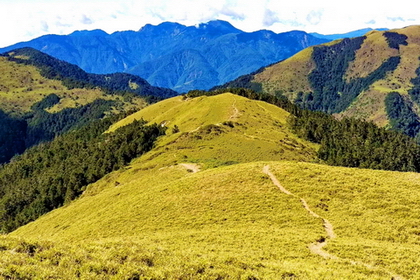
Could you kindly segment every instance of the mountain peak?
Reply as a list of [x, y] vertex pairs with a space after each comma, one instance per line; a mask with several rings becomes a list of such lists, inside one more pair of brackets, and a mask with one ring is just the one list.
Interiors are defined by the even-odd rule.
[[91, 36], [100, 37], [110, 35], [104, 31], [100, 29], [96, 29], [94, 30], [78, 30], [72, 33], [68, 35], [74, 37], [85, 36]]
[[227, 21], [219, 20], [213, 20], [206, 23], [202, 23], [198, 25], [198, 28], [204, 30], [218, 31], [222, 33], [237, 33], [242, 32], [242, 31], [236, 28], [228, 22]]
[[170, 32], [176, 29], [183, 28], [187, 27], [183, 25], [175, 22], [163, 22], [157, 25], [147, 24], [142, 27], [139, 31], [140, 32], [164, 32]]

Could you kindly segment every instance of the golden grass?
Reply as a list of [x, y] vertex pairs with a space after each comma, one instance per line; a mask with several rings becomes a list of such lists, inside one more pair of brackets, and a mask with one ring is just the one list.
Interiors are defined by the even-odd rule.
[[391, 92], [397, 92], [402, 95], [407, 95], [412, 86], [411, 81], [416, 76], [415, 72], [420, 66], [419, 56], [420, 50], [420, 27], [413, 26], [402, 29], [394, 30], [391, 31], [407, 35], [408, 46], [400, 45], [400, 50], [389, 48], [383, 33], [378, 31], [370, 32], [362, 46], [357, 52], [355, 61], [352, 62], [347, 73], [347, 80], [360, 77], [365, 77], [378, 68], [388, 57], [400, 55], [401, 61], [396, 70], [388, 73], [385, 78], [374, 83], [354, 101], [348, 109], [337, 115], [340, 117], [354, 117], [369, 120], [382, 127], [389, 125], [385, 105], [385, 99], [387, 94]]
[[[412, 87], [411, 80], [416, 76], [415, 72], [420, 66], [420, 60], [418, 59], [420, 51], [420, 26], [410, 26], [402, 29], [391, 30], [391, 32], [397, 32], [408, 36], [408, 46], [400, 45], [400, 50], [393, 49], [389, 47], [385, 37], [383, 35], [384, 31], [373, 31], [366, 34], [367, 37], [358, 51], [357, 49], [355, 60], [350, 63], [345, 75], [345, 79], [349, 82], [353, 79], [362, 78], [366, 77], [381, 66], [384, 61], [393, 56], [401, 56], [401, 61], [396, 70], [389, 73], [384, 79], [377, 81], [355, 99], [349, 108], [337, 115], [339, 118], [344, 116], [360, 118], [373, 121], [380, 126], [387, 126], [389, 123], [386, 112], [384, 100], [386, 94], [394, 91], [406, 96]], [[309, 74], [316, 66], [311, 58], [313, 47], [304, 50], [284, 61], [271, 66], [255, 76], [254, 82], [261, 83], [264, 91], [273, 94], [280, 91], [291, 100], [295, 100], [299, 92], [307, 93], [312, 91], [310, 84], [307, 78]], [[334, 45], [341, 40], [337, 40], [323, 45], [327, 46]]]
[[[118, 126], [126, 124], [138, 117], [145, 117], [171, 125], [178, 125], [180, 130], [163, 137], [155, 149], [132, 163], [129, 167], [112, 173], [89, 187], [81, 198], [62, 208], [58, 209], [23, 227], [4, 238], [0, 258], [6, 265], [3, 273], [19, 273], [41, 278], [59, 271], [61, 275], [81, 275], [88, 279], [113, 277], [117, 279], [140, 276], [162, 279], [213, 279], [219, 277], [229, 279], [272, 279], [296, 277], [300, 279], [384, 279], [394, 277], [419, 278], [420, 270], [416, 262], [420, 249], [419, 207], [416, 203], [420, 195], [418, 174], [344, 168], [291, 161], [251, 162], [260, 159], [247, 145], [241, 135], [252, 136], [250, 140], [263, 139], [268, 143], [269, 137], [287, 137], [288, 141], [297, 140], [285, 135], [287, 113], [271, 105], [228, 94], [185, 100], [178, 97], [155, 104], [120, 122]], [[325, 235], [322, 219], [313, 218], [303, 207], [299, 198], [304, 198], [314, 212], [331, 222], [337, 237], [329, 241], [325, 250], [338, 258], [326, 259], [311, 252], [308, 246]], [[286, 195], [277, 188], [262, 170], [267, 164], [282, 185], [297, 196]], [[194, 174], [182, 165], [183, 162], [194, 162], [205, 169]], [[234, 127], [203, 122], [207, 117], [214, 122], [234, 119]], [[36, 242], [32, 240], [45, 240], [34, 247], [41, 248], [32, 255], [23, 249]], [[262, 148], [262, 155], [268, 159], [273, 152]], [[234, 161], [246, 163], [223, 166]], [[276, 133], [272, 132], [275, 127], [280, 128]], [[197, 125], [199, 129], [189, 130]], [[206, 130], [209, 126], [216, 130]], [[302, 149], [307, 149], [301, 141]]]
[[308, 78], [309, 73], [315, 68], [315, 63], [311, 58], [313, 50], [313, 47], [309, 47], [286, 60], [266, 68], [262, 73], [255, 75], [253, 82], [262, 83], [263, 89], [265, 92], [274, 93], [279, 90], [282, 90], [284, 95], [288, 97], [289, 99], [294, 100], [299, 91], [306, 92], [311, 92], [312, 90]]
[[[137, 119], [145, 118], [148, 122], [165, 124], [168, 128], [166, 136], [160, 138], [155, 149], [137, 160], [138, 164], [149, 166], [166, 166], [184, 162], [191, 162], [200, 163], [206, 167], [214, 167], [219, 165], [262, 160], [279, 160], [283, 159], [305, 161], [315, 161], [318, 146], [299, 138], [290, 131], [286, 122], [289, 113], [275, 106], [259, 101], [254, 101], [228, 93], [222, 95], [185, 99], [180, 96], [165, 100], [150, 106], [122, 120], [111, 127], [110, 132]], [[173, 133], [173, 129], [176, 125], [180, 132]]]
[[384, 31], [375, 31], [373, 32], [369, 32], [360, 49], [356, 51], [356, 55], [355, 60], [350, 63], [345, 76], [348, 83], [351, 79], [358, 78], [362, 78], [367, 77], [371, 73], [380, 67], [384, 61], [390, 57], [398, 55], [398, 50], [389, 48], [388, 44], [385, 37], [383, 35]]
[[[418, 174], [331, 167], [317, 164], [290, 162], [256, 162], [210, 169], [192, 174], [180, 166], [149, 170], [128, 170], [123, 173], [134, 173], [132, 180], [115, 185], [108, 177], [109, 187], [98, 193], [87, 194], [64, 208], [56, 210], [0, 240], [0, 259], [4, 262], [3, 271], [15, 270], [24, 275], [53, 275], [58, 271], [64, 275], [74, 275], [78, 273], [87, 279], [106, 278], [113, 273], [115, 279], [124, 279], [135, 274], [162, 279], [213, 279], [219, 276], [228, 279], [256, 279], [276, 279], [290, 277], [301, 279], [389, 279], [397, 275], [413, 280], [420, 276], [420, 267], [417, 261], [420, 250], [418, 197], [420, 184]], [[298, 197], [305, 198], [313, 211], [326, 218], [332, 223], [337, 237], [329, 242], [326, 250], [339, 258], [327, 260], [310, 252], [307, 246], [325, 234], [321, 220], [314, 218], [305, 211]], [[267, 164], [284, 187], [294, 193], [297, 197], [282, 193], [261, 170]], [[35, 254], [30, 255], [24, 243], [37, 245]]]
[[389, 123], [387, 116], [385, 103], [385, 99], [388, 93], [378, 90], [375, 86], [375, 88], [362, 92], [354, 102], [344, 111], [335, 115], [340, 119], [344, 117], [351, 117], [365, 120], [374, 122], [377, 126], [383, 127], [387, 126]]
[[[0, 239], [0, 276], [18, 279], [71, 279], [75, 278], [92, 279], [392, 279], [420, 279], [418, 259], [420, 252], [420, 174], [336, 167], [296, 161], [301, 160], [314, 161], [313, 154], [316, 148], [297, 138], [289, 131], [286, 122], [287, 112], [266, 103], [254, 101], [230, 94], [216, 96], [187, 99], [177, 97], [157, 103], [123, 120], [114, 127], [125, 125], [139, 117], [165, 124], [169, 127], [168, 134], [160, 139], [155, 149], [135, 160], [127, 167], [112, 173], [88, 187], [82, 197], [63, 207], [52, 212]], [[313, 217], [303, 207], [300, 198], [304, 198], [313, 212], [332, 223], [336, 238], [329, 240], [324, 250], [338, 258], [329, 260], [310, 251], [309, 245], [326, 237], [322, 219]], [[267, 164], [283, 187], [295, 195], [288, 195], [281, 191], [262, 170]], [[202, 170], [194, 173], [181, 163], [196, 163]], [[274, 151], [287, 146], [291, 149], [280, 154]], [[293, 161], [279, 161], [275, 156], [281, 159], [286, 156]], [[171, 131], [174, 125], [179, 126], [179, 132]]]
[[[417, 262], [420, 248], [419, 221], [420, 206], [417, 202], [420, 192], [419, 174], [409, 173], [331, 167], [302, 163], [277, 165], [277, 177], [292, 191], [303, 197], [329, 220], [334, 226], [338, 237], [328, 244], [328, 248], [331, 252], [344, 259], [356, 260], [370, 265], [377, 268], [381, 267], [410, 279], [417, 279], [420, 275], [420, 266]], [[293, 175], [299, 173], [299, 178]]]

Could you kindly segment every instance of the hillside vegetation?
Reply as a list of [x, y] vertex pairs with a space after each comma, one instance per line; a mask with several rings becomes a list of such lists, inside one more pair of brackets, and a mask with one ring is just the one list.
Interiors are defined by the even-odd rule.
[[[158, 139], [153, 149], [134, 160], [126, 166], [112, 172], [87, 186], [79, 198], [0, 238], [0, 275], [6, 278], [107, 279], [412, 279], [420, 278], [418, 259], [420, 253], [419, 174], [326, 166], [317, 157], [322, 144], [314, 144], [298, 137], [292, 119], [299, 120], [299, 110], [286, 102], [282, 105], [296, 115], [292, 117], [290, 113], [274, 105], [228, 93], [192, 98], [192, 95], [175, 97], [152, 105], [115, 123], [102, 137], [106, 139], [143, 119], [166, 127], [166, 134]], [[281, 100], [271, 97], [272, 103], [282, 104]], [[328, 123], [320, 122], [320, 128]], [[336, 125], [335, 130], [340, 131], [340, 126]]]
[[125, 74], [100, 75], [88, 74], [76, 66], [59, 60], [31, 48], [24, 48], [5, 53], [0, 56], [0, 163], [8, 162], [15, 154], [20, 154], [26, 149], [41, 142], [48, 141], [68, 131], [83, 127], [92, 121], [108, 116], [137, 110], [144, 107], [149, 103], [159, 100], [163, 97], [174, 96], [175, 92], [168, 89], [156, 88], [151, 86], [144, 80], [136, 76]]
[[[338, 118], [351, 117], [372, 121], [378, 125], [403, 132], [412, 137], [416, 137], [419, 131], [417, 127], [420, 121], [419, 112], [419, 76], [420, 62], [419, 58], [420, 48], [420, 26], [410, 26], [402, 29], [386, 31], [372, 31], [360, 37], [341, 39], [329, 43], [311, 47], [302, 51], [288, 59], [267, 67], [247, 78], [247, 83], [243, 83], [243, 77], [229, 83], [223, 87], [246, 87], [260, 90], [266, 93], [275, 94], [281, 94], [293, 102], [305, 108], [335, 114]], [[395, 106], [402, 109], [395, 110]]]

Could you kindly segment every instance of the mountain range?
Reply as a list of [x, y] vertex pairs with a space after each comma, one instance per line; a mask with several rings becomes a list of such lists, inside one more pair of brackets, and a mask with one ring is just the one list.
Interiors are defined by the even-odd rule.
[[318, 38], [330, 40], [335, 40], [347, 38], [358, 37], [363, 36], [367, 33], [375, 30], [378, 31], [386, 31], [390, 29], [384, 28], [379, 28], [375, 29], [369, 28], [365, 28], [363, 29], [355, 30], [350, 32], [337, 34], [330, 34], [326, 35], [317, 33], [316, 32], [312, 33], [308, 33]]
[[88, 73], [106, 74], [118, 72], [124, 72], [138, 75], [148, 81], [151, 85], [170, 88], [179, 92], [185, 92], [194, 89], [209, 89], [214, 86], [225, 83], [238, 77], [256, 70], [263, 66], [285, 59], [307, 47], [329, 41], [325, 39], [317, 38], [302, 31], [293, 31], [277, 34], [268, 30], [262, 30], [248, 33], [235, 28], [228, 22], [217, 20], [195, 26], [185, 26], [177, 23], [165, 22], [155, 26], [149, 24], [136, 31], [124, 31], [108, 34], [101, 30], [85, 31], [77, 31], [69, 35], [48, 35], [0, 49], [0, 53], [23, 47], [30, 47], [41, 51], [57, 58], [79, 66]]

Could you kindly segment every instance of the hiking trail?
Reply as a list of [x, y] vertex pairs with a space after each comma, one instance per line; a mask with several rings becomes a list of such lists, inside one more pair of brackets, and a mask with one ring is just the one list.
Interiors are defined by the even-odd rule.
[[[263, 173], [269, 176], [274, 185], [275, 185], [284, 193], [292, 196], [300, 200], [305, 210], [312, 216], [323, 221], [323, 225], [326, 233], [326, 238], [322, 237], [309, 245], [308, 247], [310, 251], [326, 259], [345, 260], [334, 255], [322, 249], [327, 245], [327, 239], [331, 240], [337, 237], [335, 233], [334, 234], [333, 226], [328, 220], [322, 217], [316, 213], [312, 211], [307, 203], [305, 199], [299, 197], [288, 190], [283, 186], [281, 184], [274, 174], [270, 172], [270, 166], [266, 164], [263, 168]], [[353, 265], [358, 265], [363, 266], [371, 270], [381, 270], [385, 272], [390, 275], [392, 280], [402, 280], [405, 278], [395, 273], [384, 268], [378, 268], [373, 265], [357, 261], [351, 260], [347, 260]]]
[[333, 259], [337, 259], [337, 257], [329, 253], [322, 248], [327, 245], [327, 239], [334, 239], [336, 236], [333, 230], [333, 226], [328, 220], [323, 218], [311, 210], [307, 203], [303, 198], [299, 198], [295, 195], [282, 186], [274, 174], [271, 173], [267, 164], [263, 169], [263, 173], [267, 174], [275, 185], [284, 193], [292, 196], [298, 198], [301, 202], [304, 208], [308, 213], [314, 217], [322, 220], [323, 222], [324, 228], [326, 232], [327, 238], [321, 238], [315, 242], [309, 245], [308, 247], [310, 251], [325, 258]]

